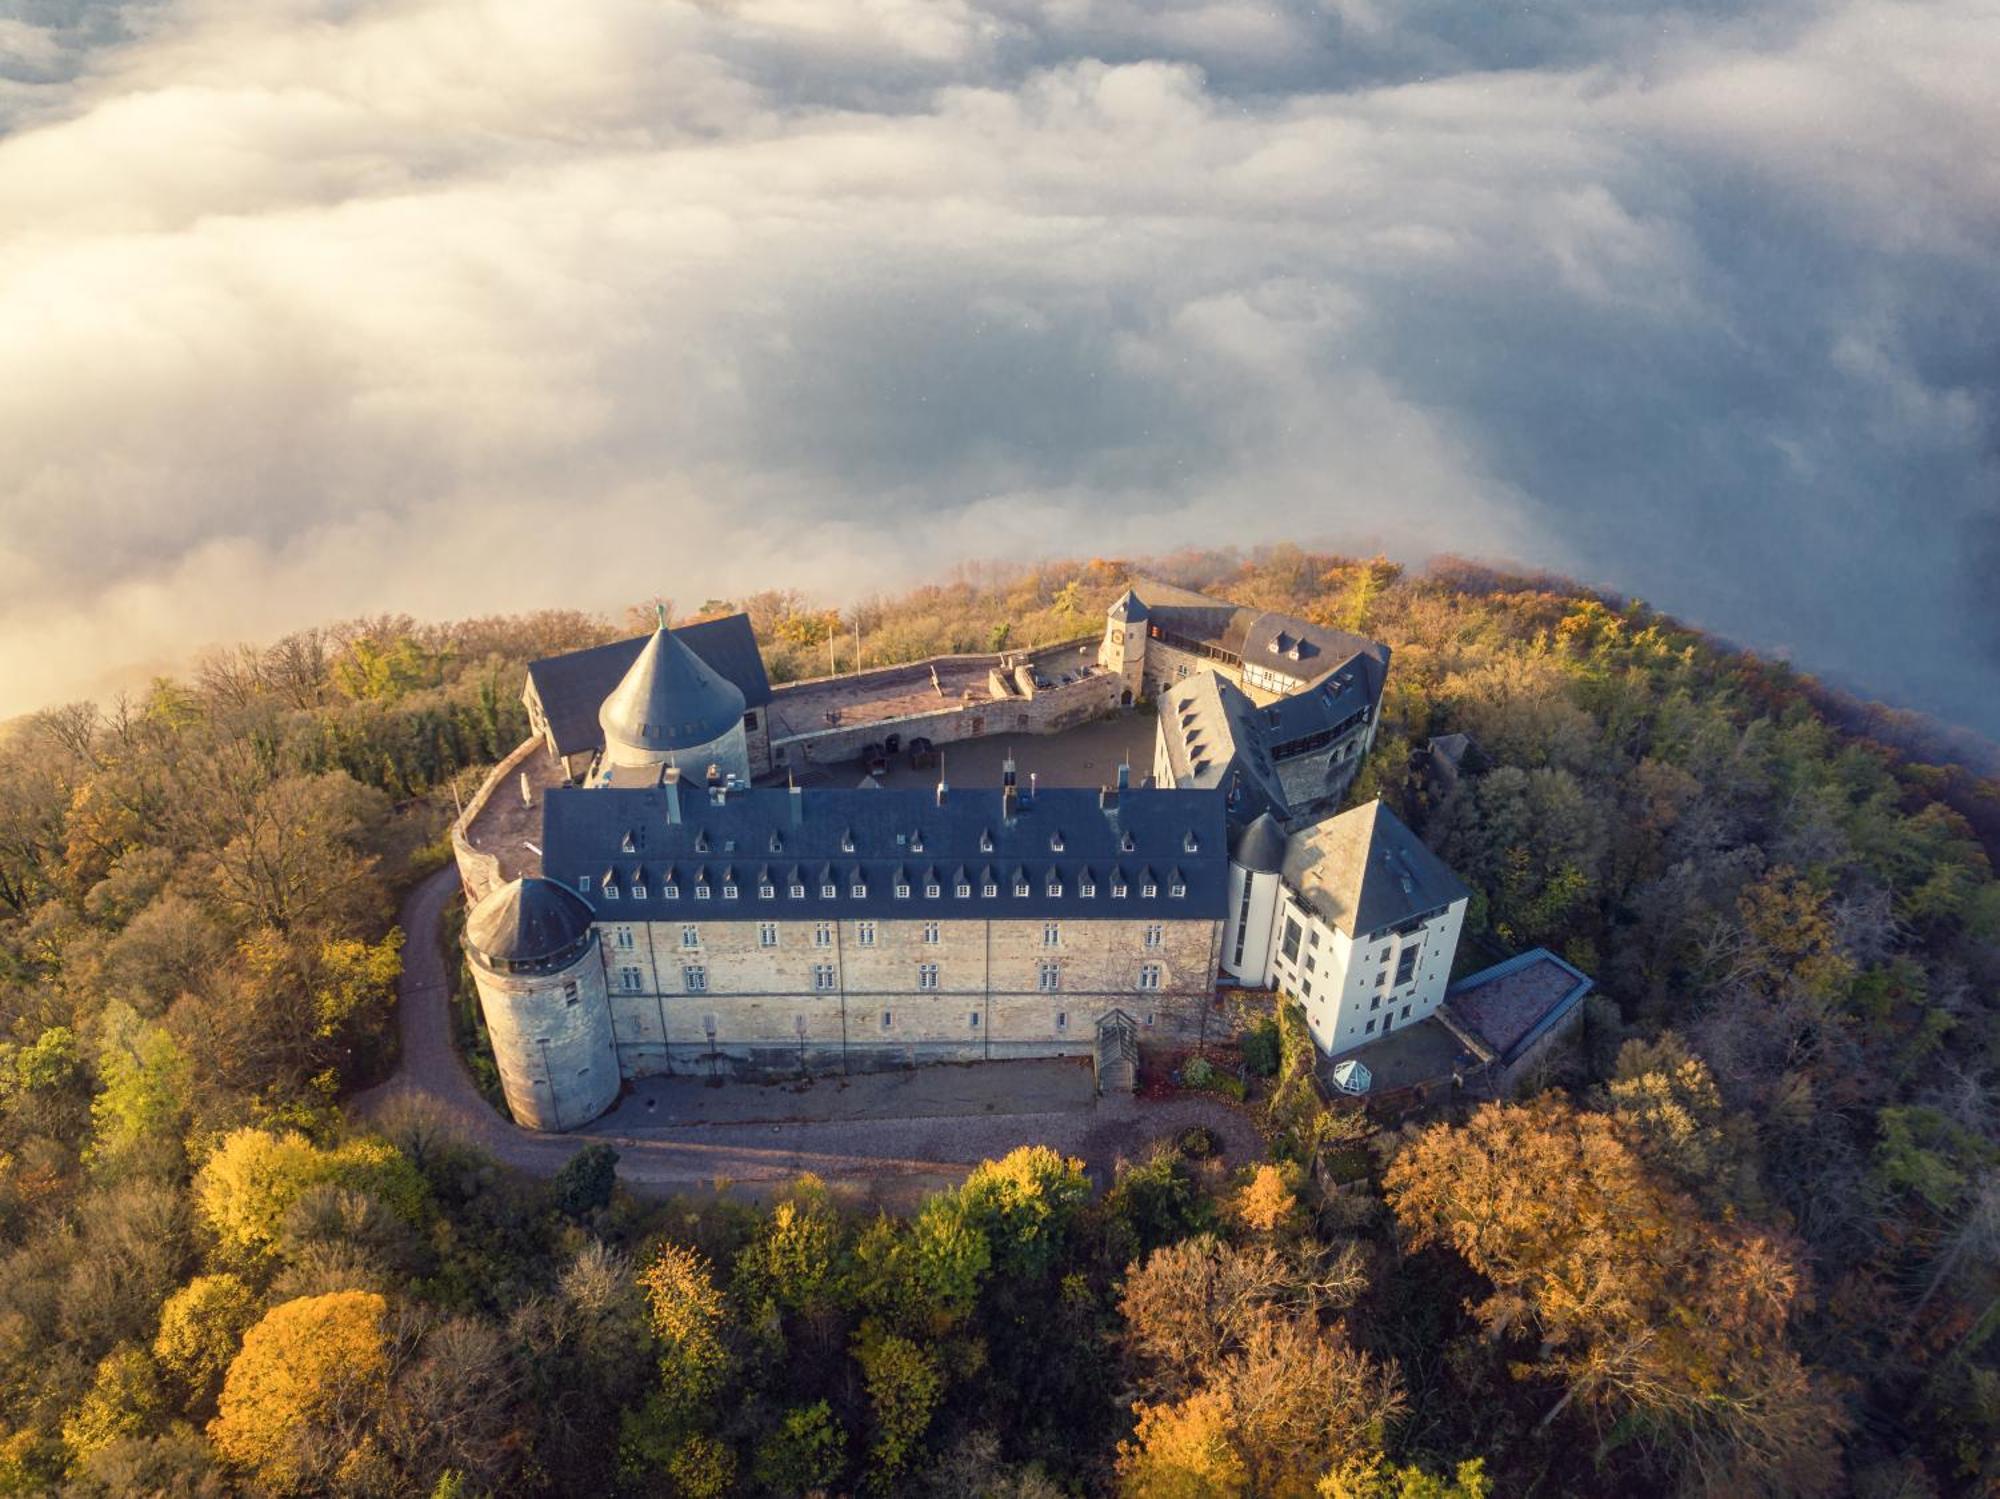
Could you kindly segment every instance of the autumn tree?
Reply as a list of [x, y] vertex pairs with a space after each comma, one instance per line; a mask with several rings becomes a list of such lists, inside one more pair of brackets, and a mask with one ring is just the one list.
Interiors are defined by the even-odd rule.
[[380, 1294], [346, 1291], [281, 1303], [251, 1328], [227, 1373], [216, 1419], [209, 1424], [209, 1435], [223, 1456], [268, 1489], [279, 1493], [324, 1492], [334, 1487], [342, 1468], [362, 1450], [386, 1403], [390, 1357], [383, 1327], [388, 1305]]
[[1489, 1104], [1463, 1126], [1433, 1125], [1399, 1154], [1385, 1176], [1385, 1192], [1412, 1249], [1440, 1243], [1454, 1250], [1493, 1287], [1476, 1314], [1494, 1339], [1529, 1338], [1535, 1351], [1519, 1364], [1521, 1374], [1559, 1379], [1567, 1388], [1543, 1424], [1574, 1400], [1613, 1420], [1625, 1419], [1663, 1446], [1688, 1476], [1718, 1492], [1780, 1476], [1799, 1489], [1824, 1488], [1842, 1417], [1786, 1342], [1787, 1325], [1803, 1295], [1797, 1266], [1772, 1238], [1735, 1225], [1707, 1221], [1691, 1201], [1664, 1185], [1621, 1138], [1617, 1122], [1549, 1095], [1531, 1105]]

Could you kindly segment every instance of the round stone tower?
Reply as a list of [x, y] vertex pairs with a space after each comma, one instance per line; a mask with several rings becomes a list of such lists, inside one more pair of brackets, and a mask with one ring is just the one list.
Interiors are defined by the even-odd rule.
[[605, 739], [601, 772], [651, 769], [670, 762], [699, 784], [713, 765], [723, 779], [733, 774], [747, 785], [750, 775], [744, 717], [747, 705], [741, 690], [702, 661], [665, 626], [664, 619], [622, 680], [600, 707], [599, 719]]
[[1271, 813], [1266, 810], [1237, 834], [1230, 853], [1228, 909], [1224, 927], [1221, 966], [1241, 982], [1260, 985], [1267, 982], [1287, 839], [1283, 829]]
[[574, 1129], [602, 1114], [618, 1097], [621, 1082], [605, 976], [592, 910], [579, 896], [553, 881], [533, 877], [513, 880], [480, 899], [468, 916], [464, 937], [509, 1110], [520, 1125], [547, 1132]]

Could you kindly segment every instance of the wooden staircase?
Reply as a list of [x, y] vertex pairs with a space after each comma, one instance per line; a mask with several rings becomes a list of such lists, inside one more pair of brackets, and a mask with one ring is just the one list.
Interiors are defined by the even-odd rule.
[[1131, 1094], [1136, 1091], [1138, 1056], [1138, 1027], [1133, 1017], [1121, 1009], [1114, 1009], [1097, 1020], [1097, 1043], [1094, 1055], [1096, 1088], [1100, 1097], [1116, 1093]]

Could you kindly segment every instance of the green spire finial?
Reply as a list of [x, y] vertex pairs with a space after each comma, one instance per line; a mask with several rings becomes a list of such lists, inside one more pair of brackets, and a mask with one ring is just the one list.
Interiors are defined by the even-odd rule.
[[664, 602], [656, 598], [656, 607], [657, 627], [662, 630], [667, 629], [667, 617]]

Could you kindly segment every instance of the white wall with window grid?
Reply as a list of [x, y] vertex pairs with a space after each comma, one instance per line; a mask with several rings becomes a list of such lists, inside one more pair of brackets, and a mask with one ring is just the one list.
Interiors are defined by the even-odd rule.
[[1433, 1015], [1444, 999], [1467, 902], [1463, 898], [1406, 931], [1387, 931], [1353, 941], [1287, 889], [1277, 903], [1268, 983], [1277, 990], [1300, 1001], [1316, 1044], [1327, 1055], [1340, 1055]]

